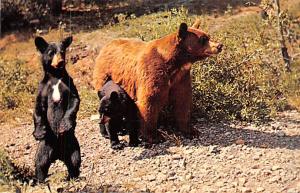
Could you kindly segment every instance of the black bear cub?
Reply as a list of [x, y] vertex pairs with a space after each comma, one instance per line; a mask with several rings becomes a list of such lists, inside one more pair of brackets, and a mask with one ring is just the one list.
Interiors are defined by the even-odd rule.
[[66, 165], [68, 170], [69, 178], [74, 178], [79, 177], [81, 161], [79, 144], [75, 136], [74, 132], [76, 125], [76, 116], [79, 109], [80, 100], [78, 92], [73, 82], [73, 80], [68, 74], [65, 67], [65, 54], [68, 47], [72, 42], [72, 37], [69, 37], [58, 43], [48, 43], [41, 37], [35, 37], [35, 44], [41, 55], [41, 60], [44, 72], [44, 76], [39, 84], [34, 113], [34, 130], [33, 135], [39, 142], [35, 160], [35, 171], [37, 179], [41, 182], [43, 182], [47, 176], [50, 165], [57, 159], [62, 160]]
[[121, 149], [122, 147], [118, 138], [118, 133], [124, 133], [124, 130], [128, 131], [129, 135], [129, 146], [137, 146], [139, 143], [138, 134], [139, 136], [139, 129], [140, 125], [137, 107], [135, 103], [125, 91], [125, 90], [111, 80], [109, 80], [102, 88], [98, 93], [100, 101], [99, 113], [100, 115], [100, 121], [99, 125], [102, 136], [110, 139], [111, 143], [111, 147], [114, 149]]

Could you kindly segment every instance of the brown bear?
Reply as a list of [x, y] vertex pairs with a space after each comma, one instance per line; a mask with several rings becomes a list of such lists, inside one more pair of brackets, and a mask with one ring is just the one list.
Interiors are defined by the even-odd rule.
[[131, 98], [135, 100], [140, 112], [141, 120], [141, 133], [144, 139], [151, 143], [157, 142], [157, 123], [159, 114], [163, 107], [169, 104], [173, 106], [176, 125], [180, 131], [189, 136], [192, 130], [189, 127], [192, 97], [191, 77], [190, 72], [192, 63], [221, 52], [223, 45], [212, 41], [209, 35], [199, 29], [199, 23], [197, 20], [193, 26], [188, 28], [186, 23], [181, 24], [178, 31], [156, 40], [146, 42], [136, 39], [116, 39], [104, 46], [97, 57], [93, 74], [93, 85], [98, 92], [109, 78], [110, 79], [122, 86]]

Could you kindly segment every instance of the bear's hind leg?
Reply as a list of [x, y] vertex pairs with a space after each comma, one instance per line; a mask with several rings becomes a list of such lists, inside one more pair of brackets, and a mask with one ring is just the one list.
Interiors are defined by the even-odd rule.
[[129, 146], [134, 147], [138, 146], [139, 143], [140, 145], [140, 142], [138, 138], [139, 136], [139, 127], [140, 129], [139, 119], [137, 116], [135, 120], [131, 120], [126, 123], [126, 128], [128, 129], [129, 137]]
[[100, 133], [102, 136], [103, 137], [107, 139], [109, 138], [108, 132], [107, 132], [105, 124], [99, 123]]
[[80, 147], [78, 141], [74, 135], [75, 134], [70, 134], [72, 135], [67, 137], [70, 139], [66, 140], [65, 140], [67, 148], [64, 150], [66, 150], [66, 154], [64, 155], [64, 159], [62, 160], [65, 164], [67, 166], [68, 172], [68, 180], [71, 179], [76, 178], [79, 176], [80, 172], [81, 160], [80, 151]]
[[52, 163], [56, 160], [55, 153], [55, 147], [51, 144], [47, 143], [47, 141], [45, 140], [43, 140], [39, 142], [35, 160], [35, 173], [38, 181], [40, 182], [44, 182], [48, 174], [48, 171], [51, 164]]

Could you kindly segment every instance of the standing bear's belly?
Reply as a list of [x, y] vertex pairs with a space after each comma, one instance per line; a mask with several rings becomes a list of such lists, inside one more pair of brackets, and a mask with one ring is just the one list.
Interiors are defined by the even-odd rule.
[[58, 132], [60, 125], [61, 122], [67, 110], [68, 103], [68, 91], [63, 89], [62, 90], [62, 85], [59, 79], [58, 83], [51, 88], [51, 92], [49, 92], [48, 101], [47, 117], [49, 122], [49, 125], [54, 133], [54, 134], [58, 136]]

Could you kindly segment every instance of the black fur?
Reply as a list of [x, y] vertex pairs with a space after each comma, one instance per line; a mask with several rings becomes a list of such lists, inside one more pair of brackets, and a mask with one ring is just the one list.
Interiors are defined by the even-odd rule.
[[122, 148], [118, 138], [118, 133], [124, 133], [124, 128], [129, 134], [129, 146], [136, 146], [140, 143], [138, 137], [140, 124], [138, 115], [138, 111], [137, 107], [135, 103], [124, 90], [120, 86], [109, 80], [102, 88], [98, 93], [100, 101], [99, 113], [100, 115], [100, 133], [105, 137], [111, 139], [111, 145], [113, 149], [118, 149]]
[[[74, 132], [76, 125], [76, 116], [79, 109], [80, 100], [78, 92], [73, 82], [73, 80], [68, 74], [65, 68], [65, 54], [67, 47], [72, 43], [72, 37], [67, 38], [63, 41], [59, 43], [52, 43], [48, 44], [43, 38], [37, 37], [35, 40], [35, 44], [41, 55], [41, 59], [44, 71], [44, 76], [42, 80], [39, 84], [38, 93], [36, 100], [34, 115], [33, 114], [35, 128], [33, 134], [36, 140], [40, 140], [38, 147], [35, 160], [36, 175], [39, 181], [44, 181], [47, 176], [49, 167], [55, 160], [60, 159], [65, 163], [68, 169], [69, 178], [74, 178], [79, 176], [79, 170], [81, 163], [79, 144], [75, 136]], [[60, 97], [60, 101], [54, 101], [53, 94], [54, 90], [53, 86], [57, 84], [60, 80], [61, 82], [58, 87]], [[57, 68], [51, 66], [53, 58], [55, 54], [59, 54], [61, 59]]]

